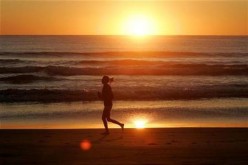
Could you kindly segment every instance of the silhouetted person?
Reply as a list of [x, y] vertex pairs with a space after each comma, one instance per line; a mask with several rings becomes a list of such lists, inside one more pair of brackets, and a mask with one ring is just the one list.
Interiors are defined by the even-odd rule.
[[117, 121], [110, 118], [110, 115], [113, 103], [112, 104], [113, 96], [111, 86], [108, 84], [113, 81], [113, 78], [110, 79], [108, 76], [103, 76], [102, 81], [103, 86], [102, 91], [102, 93], [98, 92], [98, 96], [104, 101], [104, 109], [102, 115], [102, 120], [105, 128], [105, 132], [102, 134], [109, 134], [108, 124], [107, 121], [114, 123], [118, 125], [122, 128], [123, 131], [125, 125]]

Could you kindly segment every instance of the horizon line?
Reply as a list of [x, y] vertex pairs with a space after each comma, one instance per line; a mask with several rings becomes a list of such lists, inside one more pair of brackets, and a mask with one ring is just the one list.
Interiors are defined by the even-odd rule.
[[216, 34], [218, 35], [214, 34], [169, 34], [153, 35], [149, 35], [139, 36], [133, 35], [117, 34], [0, 34], [0, 36], [119, 36], [136, 37], [145, 37], [162, 36], [243, 36], [248, 37], [248, 34], [240, 34], [242, 35], [231, 34], [225, 35], [227, 34]]

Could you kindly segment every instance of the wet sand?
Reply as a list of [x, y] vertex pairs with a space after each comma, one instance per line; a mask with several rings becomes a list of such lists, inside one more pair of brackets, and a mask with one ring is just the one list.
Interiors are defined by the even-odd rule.
[[160, 128], [158, 129], [125, 129], [123, 134], [120, 129], [111, 129], [111, 134], [106, 136], [101, 135], [102, 129], [52, 130], [0, 130], [0, 164], [4, 165], [15, 164], [55, 164], [82, 165], [104, 164], [109, 165], [114, 164], [127, 165], [131, 164], [146, 165], [170, 164], [173, 165], [193, 165], [197, 164], [202, 165], [226, 164], [235, 165], [241, 165], [248, 164], [248, 128]]

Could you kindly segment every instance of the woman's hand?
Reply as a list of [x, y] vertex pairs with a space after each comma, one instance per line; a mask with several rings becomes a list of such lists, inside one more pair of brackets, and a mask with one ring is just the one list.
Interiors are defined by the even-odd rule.
[[98, 96], [101, 100], [102, 98], [102, 93], [100, 92], [98, 92]]

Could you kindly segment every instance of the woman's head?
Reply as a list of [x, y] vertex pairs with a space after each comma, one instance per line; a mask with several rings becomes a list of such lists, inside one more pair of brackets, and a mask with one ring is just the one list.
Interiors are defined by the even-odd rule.
[[102, 83], [105, 84], [106, 84], [113, 81], [113, 78], [109, 78], [109, 76], [106, 76], [106, 75], [102, 77]]

